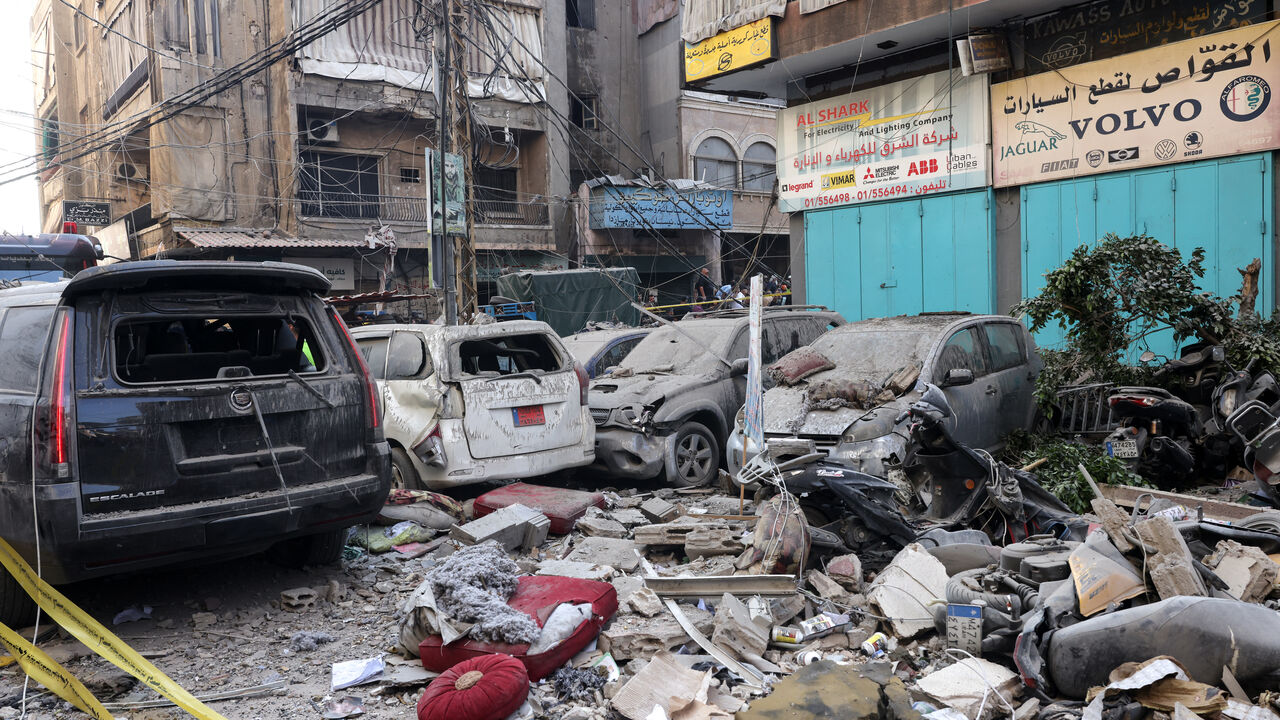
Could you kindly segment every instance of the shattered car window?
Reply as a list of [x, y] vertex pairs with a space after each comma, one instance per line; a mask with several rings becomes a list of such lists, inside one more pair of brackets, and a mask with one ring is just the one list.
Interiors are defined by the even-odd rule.
[[623, 361], [619, 367], [640, 374], [655, 372], [680, 375], [706, 373], [724, 365], [707, 348], [719, 353], [739, 327], [734, 324], [718, 324], [690, 322], [681, 324], [680, 330], [670, 326], [664, 326], [647, 335]]
[[462, 342], [459, 346], [459, 358], [463, 375], [498, 376], [529, 372], [547, 372], [565, 369], [565, 363], [544, 334], [528, 334], [499, 336]]
[[936, 377], [945, 377], [948, 372], [953, 369], [970, 369], [975, 378], [986, 373], [986, 366], [981, 341], [978, 335], [977, 328], [965, 328], [953, 334], [941, 351], [937, 364]]
[[291, 372], [306, 373], [322, 371], [325, 365], [320, 345], [307, 318], [297, 316], [254, 316], [229, 317], [191, 316], [127, 320], [118, 324], [113, 333], [116, 376], [124, 383], [138, 383], [213, 380], [222, 377], [225, 369], [234, 368], [251, 376], [280, 375]]
[[850, 325], [826, 333], [809, 346], [836, 362], [838, 374], [859, 379], [881, 381], [905, 366], [922, 364], [935, 340], [935, 334], [918, 330], [867, 330]]

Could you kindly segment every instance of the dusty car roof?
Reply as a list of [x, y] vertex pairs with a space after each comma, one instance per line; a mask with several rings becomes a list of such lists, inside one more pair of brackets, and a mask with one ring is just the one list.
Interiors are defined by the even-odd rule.
[[651, 331], [655, 328], [643, 327], [626, 327], [624, 328], [614, 328], [591, 330], [584, 330], [561, 338], [566, 342], [589, 342], [606, 341], [622, 337], [646, 333]]
[[397, 330], [407, 330], [419, 332], [429, 335], [439, 335], [447, 339], [474, 337], [488, 337], [496, 335], [535, 332], [543, 332], [556, 335], [549, 325], [540, 321], [526, 320], [513, 320], [479, 325], [461, 325], [451, 326], [421, 323], [380, 324], [354, 327], [350, 329], [353, 336], [374, 337], [386, 336]]

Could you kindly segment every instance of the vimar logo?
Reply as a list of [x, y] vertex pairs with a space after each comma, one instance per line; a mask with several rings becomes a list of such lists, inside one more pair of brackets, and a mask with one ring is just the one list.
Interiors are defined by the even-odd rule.
[[1270, 101], [1270, 88], [1265, 80], [1255, 75], [1245, 75], [1234, 79], [1227, 84], [1220, 97], [1220, 108], [1224, 115], [1233, 121], [1244, 122], [1257, 117], [1265, 111]]
[[821, 176], [821, 187], [823, 190], [844, 188], [856, 186], [856, 171], [850, 171], [839, 173], [825, 174]]
[[1043, 124], [1025, 120], [1014, 123], [1014, 128], [1021, 133], [1020, 141], [1012, 145], [1008, 145], [1001, 148], [1000, 160], [1004, 160], [1008, 157], [1026, 155], [1048, 150], [1056, 150], [1058, 141], [1065, 139], [1065, 135]]

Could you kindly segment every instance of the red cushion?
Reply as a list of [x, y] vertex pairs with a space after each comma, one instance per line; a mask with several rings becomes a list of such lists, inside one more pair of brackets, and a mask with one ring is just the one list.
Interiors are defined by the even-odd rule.
[[547, 516], [550, 521], [549, 531], [554, 534], [567, 534], [571, 532], [577, 519], [583, 516], [588, 508], [592, 506], [603, 508], [605, 504], [603, 493], [591, 492], [520, 483], [516, 483], [487, 492], [474, 500], [474, 517], [479, 518], [507, 506], [518, 503], [537, 510]]
[[618, 609], [616, 589], [609, 583], [556, 576], [523, 576], [518, 578], [518, 589], [506, 604], [529, 615], [541, 627], [558, 604], [566, 602], [574, 604], [591, 603], [593, 616], [584, 622], [564, 641], [547, 651], [534, 655], [526, 655], [530, 645], [480, 642], [475, 640], [460, 640], [446, 646], [439, 635], [428, 636], [419, 645], [421, 662], [426, 669], [439, 672], [467, 659], [500, 653], [512, 656], [524, 664], [532, 681], [538, 681], [549, 675], [588, 645]]
[[[448, 669], [430, 683], [417, 703], [418, 720], [502, 720], [512, 714], [524, 703], [529, 691], [529, 678], [523, 664], [509, 655], [488, 655], [467, 660]], [[481, 673], [480, 677], [468, 676], [471, 672]], [[457, 682], [466, 675], [464, 682]]]

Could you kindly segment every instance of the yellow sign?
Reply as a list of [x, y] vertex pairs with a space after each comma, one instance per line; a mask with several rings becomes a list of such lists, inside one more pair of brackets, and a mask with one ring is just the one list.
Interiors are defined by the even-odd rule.
[[685, 82], [710, 78], [775, 58], [773, 38], [773, 17], [766, 17], [760, 20], [718, 34], [695, 44], [684, 43]]
[[821, 188], [824, 190], [856, 186], [856, 171], [848, 171], [840, 173], [825, 174], [821, 176]]

